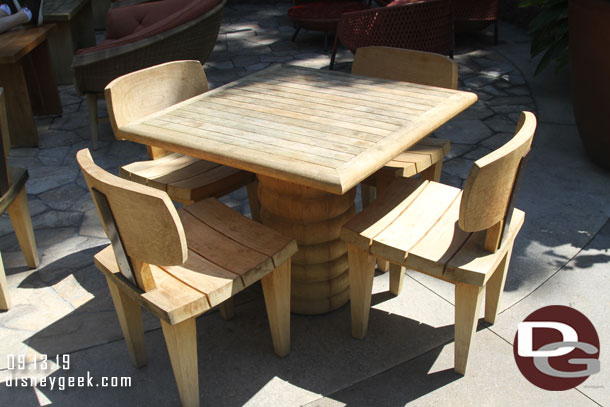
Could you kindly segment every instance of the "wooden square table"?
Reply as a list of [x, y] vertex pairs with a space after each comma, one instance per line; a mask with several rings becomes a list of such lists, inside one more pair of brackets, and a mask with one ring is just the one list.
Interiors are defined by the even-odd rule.
[[[347, 302], [349, 295], [348, 267], [346, 246], [339, 237], [341, 226], [355, 213], [354, 202], [357, 184], [372, 174], [390, 160], [475, 102], [478, 97], [473, 93], [286, 65], [277, 65], [178, 104], [118, 129], [117, 137], [135, 141], [254, 172], [258, 175], [262, 222], [298, 240], [299, 252], [293, 257], [291, 307], [295, 313], [320, 314], [335, 309]], [[116, 110], [130, 107], [112, 106]]]
[[11, 144], [17, 146], [34, 146], [38, 145], [37, 129], [32, 115], [55, 114], [61, 114], [62, 108], [57, 88], [52, 72], [47, 35], [56, 27], [52, 25], [44, 25], [39, 27], [25, 26], [0, 34], [0, 85], [5, 91], [8, 116], [8, 127], [10, 135]]

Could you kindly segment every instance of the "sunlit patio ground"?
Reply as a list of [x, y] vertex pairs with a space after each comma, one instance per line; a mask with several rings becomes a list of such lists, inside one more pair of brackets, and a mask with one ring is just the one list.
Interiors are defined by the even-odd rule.
[[[323, 316], [291, 316], [292, 352], [282, 360], [273, 354], [261, 289], [257, 284], [237, 296], [236, 317], [225, 322], [215, 310], [197, 319], [201, 405], [220, 406], [278, 406], [527, 405], [610, 405], [610, 357], [605, 347], [610, 345], [610, 174], [590, 163], [578, 138], [569, 95], [569, 73], [533, 75], [535, 63], [529, 56], [530, 39], [525, 31], [508, 24], [500, 24], [500, 45], [494, 46], [489, 32], [457, 37], [455, 60], [459, 63], [460, 89], [476, 92], [480, 101], [434, 134], [451, 140], [452, 150], [444, 162], [442, 182], [461, 187], [473, 162], [510, 139], [521, 110], [533, 111], [538, 117], [538, 129], [517, 205], [526, 212], [526, 222], [516, 242], [498, 320], [492, 327], [480, 320], [466, 377], [453, 373], [453, 287], [409, 270], [401, 296], [389, 295], [387, 274], [377, 273], [368, 334], [362, 341], [351, 338], [349, 305]], [[105, 281], [93, 264], [93, 255], [108, 243], [75, 160], [76, 151], [90, 147], [86, 102], [71, 86], [60, 86], [64, 115], [38, 118], [39, 148], [12, 148], [9, 164], [29, 169], [30, 178], [26, 186], [41, 262], [37, 270], [28, 270], [7, 216], [0, 217], [0, 245], [13, 308], [0, 314], [0, 406], [101, 406], [180, 405], [178, 394], [158, 320], [145, 312], [148, 365], [138, 370], [131, 364]], [[327, 69], [330, 50], [324, 51], [322, 34], [303, 31], [296, 42], [289, 41], [294, 29], [286, 14], [291, 2], [228, 3], [216, 48], [204, 68], [213, 88], [280, 62]], [[512, 345], [518, 323], [534, 310], [550, 304], [568, 305], [584, 313], [596, 327], [601, 343], [601, 370], [575, 389], [550, 393], [529, 383], [516, 368]], [[100, 127], [101, 147], [92, 154], [98, 164], [116, 174], [121, 165], [146, 158], [145, 146], [115, 139], [107, 122]], [[132, 385], [121, 388], [57, 388], [59, 381], [89, 374], [97, 381], [104, 376], [130, 377]], [[55, 388], [8, 387], [9, 379], [19, 373], [56, 380]], [[242, 189], [222, 199], [228, 205], [249, 216], [246, 191]], [[339, 70], [349, 71], [353, 56], [346, 50], [339, 51]], [[57, 359], [70, 363], [50, 364], [46, 371], [40, 369], [40, 358]], [[28, 366], [19, 372], [10, 364], [21, 355]]]

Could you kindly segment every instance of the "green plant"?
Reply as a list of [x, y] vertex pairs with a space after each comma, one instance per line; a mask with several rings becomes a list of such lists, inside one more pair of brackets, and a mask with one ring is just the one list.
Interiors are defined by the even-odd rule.
[[533, 36], [530, 52], [533, 57], [543, 53], [542, 57], [537, 66], [535, 74], [539, 74], [553, 62], [557, 64], [555, 72], [560, 70], [568, 64], [568, 0], [526, 0], [521, 3], [520, 7], [536, 7], [540, 9], [540, 13], [530, 22], [529, 31]]

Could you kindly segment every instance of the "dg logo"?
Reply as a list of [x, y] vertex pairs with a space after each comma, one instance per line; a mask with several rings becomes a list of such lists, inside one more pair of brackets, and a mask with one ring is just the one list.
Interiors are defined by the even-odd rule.
[[599, 354], [600, 350], [599, 339], [596, 330], [588, 318], [578, 311], [570, 307], [554, 305], [539, 309], [528, 316], [518, 327], [513, 346], [515, 360], [519, 369], [525, 378], [535, 385], [546, 390], [561, 391], [573, 388], [581, 384], [591, 375], [600, 372]]

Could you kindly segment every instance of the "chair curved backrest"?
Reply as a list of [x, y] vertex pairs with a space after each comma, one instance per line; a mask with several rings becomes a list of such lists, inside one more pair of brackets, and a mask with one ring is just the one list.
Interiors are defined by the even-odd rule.
[[208, 82], [201, 63], [195, 60], [170, 62], [133, 72], [115, 79], [108, 84], [105, 90], [105, 95], [109, 116], [113, 130], [117, 135], [119, 128], [154, 113], [180, 102], [208, 91]]
[[353, 52], [358, 48], [370, 46], [385, 46], [418, 50], [453, 56], [454, 43], [453, 20], [451, 6], [451, 0], [427, 0], [409, 4], [377, 8], [363, 11], [343, 14], [337, 29], [337, 36], [341, 43]]
[[[187, 259], [187, 247], [185, 233], [177, 212], [167, 193], [117, 177], [107, 172], [95, 164], [88, 149], [83, 149], [78, 152], [76, 157], [88, 186], [93, 196], [100, 219], [105, 219], [104, 212], [94, 190], [103, 195], [108, 203], [112, 218], [117, 229], [126, 255], [130, 258], [143, 263], [164, 266], [182, 265]], [[107, 225], [103, 224], [104, 229], [109, 238], [113, 241]]]
[[[121, 138], [119, 128], [168, 107], [208, 91], [208, 82], [201, 63], [195, 60], [170, 62], [143, 69], [120, 77], [109, 83], [105, 90], [107, 108], [115, 137]], [[167, 155], [168, 151], [148, 146], [149, 156], [154, 159]]]
[[391, 80], [404, 81], [452, 89], [457, 89], [458, 75], [458, 64], [448, 57], [438, 54], [414, 50], [379, 46], [357, 48], [352, 67], [352, 73], [360, 75], [369, 76]]
[[500, 148], [474, 162], [465, 184], [460, 206], [459, 227], [466, 232], [474, 232], [489, 229], [503, 221], [506, 215], [518, 170], [521, 160], [530, 150], [536, 126], [536, 118], [531, 112], [522, 112], [515, 135], [512, 139]]

